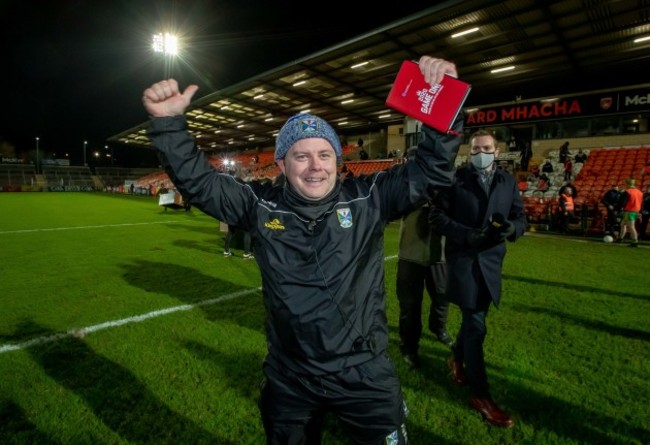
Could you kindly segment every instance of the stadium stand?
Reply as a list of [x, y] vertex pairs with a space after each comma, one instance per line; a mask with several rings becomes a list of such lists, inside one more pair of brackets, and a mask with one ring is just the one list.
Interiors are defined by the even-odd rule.
[[389, 168], [393, 165], [402, 162], [396, 159], [388, 159], [386, 160], [362, 161], [346, 161], [345, 165], [350, 173], [351, 172], [354, 176], [365, 175], [371, 174], [380, 171], [385, 170]]
[[15, 164], [0, 164], [0, 186], [4, 189], [19, 187], [20, 186], [32, 184], [35, 180], [36, 173], [33, 165]]
[[54, 186], [58, 185], [65, 186], [93, 186], [92, 173], [88, 167], [78, 166], [43, 166], [42, 173], [45, 183], [49, 186]]
[[[633, 178], [637, 180], [637, 185], [641, 190], [650, 184], [650, 177], [642, 178], [640, 173], [643, 167], [650, 159], [650, 147], [642, 146], [624, 146], [622, 147], [607, 147], [593, 148], [583, 151], [588, 154], [588, 159], [583, 165], [577, 164], [574, 172], [575, 176], [574, 183], [578, 191], [578, 195], [575, 201], [576, 206], [575, 213], [578, 227], [586, 233], [601, 234], [604, 230], [604, 224], [606, 217], [606, 210], [599, 201], [612, 184], [616, 183], [623, 187], [628, 179]], [[562, 166], [559, 162], [559, 152], [555, 150], [550, 150], [547, 155], [554, 167], [554, 172], [549, 177], [552, 186], [545, 192], [541, 193], [528, 190], [522, 192], [522, 196], [528, 217], [530, 225], [547, 229], [553, 226], [557, 217], [558, 207], [558, 191], [563, 182], [562, 174], [563, 170]]]
[[94, 172], [101, 180], [106, 187], [115, 187], [123, 184], [127, 180], [132, 180], [137, 181], [138, 179], [151, 173], [159, 172], [159, 170], [154, 168], [127, 168], [105, 167], [97, 167]]

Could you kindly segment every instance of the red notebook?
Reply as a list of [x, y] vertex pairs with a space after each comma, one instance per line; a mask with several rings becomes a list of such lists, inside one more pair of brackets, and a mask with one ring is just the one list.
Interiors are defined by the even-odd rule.
[[446, 74], [441, 82], [432, 86], [425, 81], [417, 63], [406, 59], [402, 64], [386, 101], [387, 106], [420, 121], [429, 126], [443, 133], [449, 133], [456, 117], [460, 111], [471, 89], [471, 85]]

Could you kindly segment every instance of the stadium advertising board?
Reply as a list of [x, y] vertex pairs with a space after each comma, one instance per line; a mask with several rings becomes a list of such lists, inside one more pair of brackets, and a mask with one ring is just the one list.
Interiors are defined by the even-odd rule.
[[641, 112], [650, 110], [650, 86], [619, 91], [591, 93], [578, 96], [530, 101], [524, 101], [509, 105], [481, 108], [468, 111], [465, 123], [467, 127], [487, 125], [506, 124], [536, 121], [586, 117], [610, 114]]

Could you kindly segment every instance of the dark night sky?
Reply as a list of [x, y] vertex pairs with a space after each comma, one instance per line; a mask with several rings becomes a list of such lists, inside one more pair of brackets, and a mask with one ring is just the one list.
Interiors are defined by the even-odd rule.
[[329, 0], [308, 2], [259, 0], [255, 1], [159, 0], [46, 0], [0, 0], [0, 32], [2, 47], [0, 75], [5, 96], [0, 138], [14, 145], [18, 153], [35, 149], [35, 136], [40, 138], [40, 149], [44, 152], [70, 153], [71, 159], [80, 158], [84, 139], [89, 141], [89, 150], [104, 145], [106, 139], [148, 119], [141, 104], [141, 94], [146, 87], [164, 76], [163, 60], [151, 52], [151, 35], [171, 26], [180, 36], [185, 45], [183, 61], [176, 63], [173, 74], [183, 86], [191, 82], [200, 86], [197, 98], [382, 26], [431, 6], [435, 2], [403, 2], [389, 8], [383, 8], [376, 4], [368, 11], [356, 12], [347, 8], [353, 3]]

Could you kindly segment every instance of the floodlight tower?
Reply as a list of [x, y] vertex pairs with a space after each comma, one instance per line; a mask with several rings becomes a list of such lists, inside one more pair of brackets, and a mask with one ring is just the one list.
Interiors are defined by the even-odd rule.
[[88, 166], [86, 157], [87, 141], [84, 141], [83, 150], [83, 157], [84, 167], [86, 167]]
[[39, 142], [40, 138], [38, 137], [35, 138], [36, 142], [36, 173], [38, 174], [40, 173], [39, 168], [39, 158], [40, 160], [39, 152]]
[[159, 33], [153, 35], [152, 46], [154, 52], [162, 55], [163, 57], [164, 73], [165, 79], [170, 78], [172, 74], [172, 68], [175, 56], [178, 56], [178, 37], [169, 33]]

